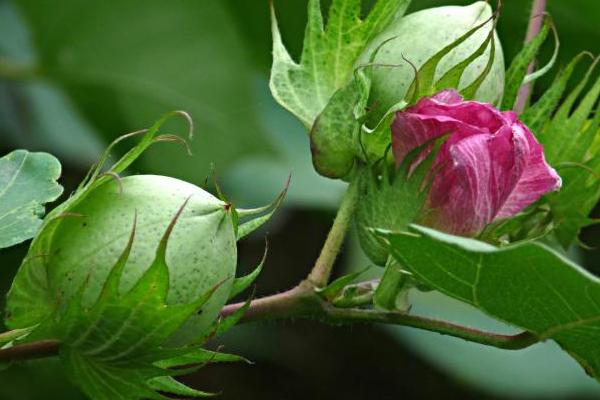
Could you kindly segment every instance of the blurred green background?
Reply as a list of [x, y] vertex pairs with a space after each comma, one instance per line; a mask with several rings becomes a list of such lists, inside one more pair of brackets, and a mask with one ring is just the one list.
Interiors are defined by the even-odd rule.
[[[294, 178], [285, 207], [265, 230], [240, 243], [240, 274], [248, 270], [262, 255], [265, 233], [270, 239], [270, 253], [263, 273], [257, 282], [258, 296], [290, 288], [306, 275], [328, 230], [343, 184], [322, 178], [312, 171], [307, 137], [299, 123], [271, 100], [267, 86], [270, 63], [270, 27], [267, 0], [0, 0], [0, 155], [17, 148], [48, 151], [59, 157], [64, 167], [62, 182], [68, 195], [111, 138], [148, 126], [163, 113], [176, 109], [188, 110], [196, 123], [192, 158], [178, 145], [161, 144], [150, 150], [131, 172], [162, 173], [203, 185], [214, 161], [220, 182], [237, 205], [248, 207], [266, 203], [280, 190], [291, 170]], [[409, 328], [374, 326], [328, 327], [305, 320], [240, 326], [211, 344], [249, 357], [256, 365], [210, 366], [185, 380], [200, 388], [222, 392], [221, 399], [467, 399], [600, 399], [600, 385], [586, 376], [582, 369], [553, 343], [540, 344], [519, 352], [501, 351]], [[0, 400], [55, 399], [81, 399], [81, 394], [68, 383], [55, 360], [18, 365], [0, 374]], [[561, 65], [583, 49], [600, 54], [600, 2], [596, 0], [547, 0], [561, 38]], [[414, 294], [415, 312], [442, 317], [503, 332], [511, 330], [468, 307], [437, 294]], [[508, 61], [519, 50], [526, 29], [530, 0], [505, 0], [499, 31]], [[294, 57], [300, 53], [306, 14], [306, 0], [278, 0], [276, 6], [284, 38]], [[23, 245], [0, 252], [0, 292], [5, 293], [27, 247]], [[337, 274], [369, 264], [352, 238], [337, 265]], [[593, 272], [600, 273], [600, 254], [593, 250], [573, 254]], [[440, 5], [470, 3], [456, 0], [413, 0], [412, 10]], [[591, 246], [600, 245], [599, 229], [584, 231], [584, 241]], [[549, 84], [550, 76], [539, 82], [536, 93]], [[174, 132], [183, 131], [183, 126], [173, 122], [168, 128]]]

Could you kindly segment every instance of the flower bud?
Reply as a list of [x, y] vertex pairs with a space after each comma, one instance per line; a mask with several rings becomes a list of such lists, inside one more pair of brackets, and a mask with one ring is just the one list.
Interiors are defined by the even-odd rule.
[[[449, 6], [427, 9], [410, 14], [396, 20], [374, 39], [358, 61], [357, 65], [367, 64], [373, 52], [378, 51], [373, 62], [383, 66], [374, 69], [370, 101], [378, 117], [391, 107], [404, 99], [415, 77], [413, 66], [417, 69], [438, 52], [455, 41], [469, 30], [491, 18], [492, 10], [487, 2], [479, 1], [467, 6]], [[504, 86], [504, 60], [501, 44], [495, 35], [495, 58], [491, 69], [474, 96], [477, 100], [495, 103], [501, 99]], [[489, 33], [490, 22], [455, 48], [441, 60], [436, 70], [435, 79], [439, 79], [451, 68], [469, 57], [484, 42]], [[482, 56], [473, 61], [463, 73], [458, 90], [466, 87], [477, 78], [488, 62], [488, 57]]]
[[[23, 299], [37, 296], [39, 302], [45, 301], [36, 293], [43, 293], [49, 300], [48, 313], [63, 309], [84, 285], [83, 306], [90, 306], [96, 301], [109, 274], [127, 245], [135, 221], [135, 240], [120, 281], [120, 292], [129, 291], [152, 263], [162, 237], [180, 207], [187, 202], [167, 242], [166, 260], [169, 270], [168, 304], [188, 304], [221, 283], [203, 308], [201, 314], [192, 316], [175, 336], [182, 344], [198, 339], [214, 320], [228, 297], [235, 272], [237, 254], [235, 229], [229, 206], [200, 188], [173, 178], [149, 175], [138, 175], [108, 181], [93, 189], [71, 207], [45, 225], [35, 240], [10, 292], [8, 300], [9, 317], [8, 322], [10, 326], [27, 326], [38, 323], [49, 315], [37, 315], [23, 306]], [[36, 269], [46, 271], [45, 282], [27, 279], [27, 274]]]
[[490, 104], [473, 101], [464, 101], [456, 91], [448, 90], [441, 92], [430, 98], [423, 98], [416, 105], [396, 114], [392, 127], [392, 149], [397, 164], [401, 163], [409, 152], [447, 134], [447, 137], [434, 158], [430, 177], [432, 181], [420, 222], [446, 232], [467, 236], [477, 235], [491, 222], [515, 215], [547, 193], [560, 189], [561, 180], [557, 173], [546, 163], [542, 147], [528, 128], [519, 120], [514, 112], [500, 112]]
[[357, 215], [358, 234], [363, 250], [375, 264], [384, 265], [389, 255], [387, 247], [371, 228], [399, 231], [405, 230], [411, 222], [426, 225], [448, 233], [465, 236], [477, 236], [489, 224], [515, 215], [547, 193], [561, 188], [561, 178], [545, 161], [543, 149], [531, 132], [512, 112], [500, 112], [490, 104], [473, 101], [464, 101], [456, 91], [446, 90], [428, 98], [423, 98], [415, 105], [397, 113], [392, 124], [392, 150], [396, 166], [387, 165], [364, 168], [360, 176], [362, 183], [362, 201], [358, 204]]

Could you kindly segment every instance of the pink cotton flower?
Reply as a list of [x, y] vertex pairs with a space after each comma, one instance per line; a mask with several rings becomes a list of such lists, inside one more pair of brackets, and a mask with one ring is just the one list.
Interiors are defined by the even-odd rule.
[[561, 177], [545, 161], [542, 147], [528, 128], [520, 122], [514, 112], [501, 112], [489, 104], [464, 100], [455, 90], [446, 90], [428, 98], [421, 99], [416, 105], [397, 113], [392, 124], [392, 149], [396, 161], [399, 165], [409, 152], [444, 134], [448, 137], [436, 156], [432, 167], [433, 179], [426, 206], [427, 213], [421, 222], [444, 231], [460, 235], [476, 235], [493, 221], [515, 215], [547, 193], [559, 189], [561, 185]]

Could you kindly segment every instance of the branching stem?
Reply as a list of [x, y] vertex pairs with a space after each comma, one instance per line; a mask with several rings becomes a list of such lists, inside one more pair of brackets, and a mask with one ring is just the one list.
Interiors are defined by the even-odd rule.
[[[320, 298], [307, 280], [297, 287], [288, 291], [275, 295], [262, 298], [253, 302], [241, 322], [249, 322], [265, 320], [292, 318], [304, 318], [317, 319], [332, 324], [377, 323], [405, 326], [426, 330], [463, 339], [468, 341], [504, 349], [516, 350], [530, 346], [540, 341], [538, 337], [531, 333], [525, 332], [513, 335], [498, 334], [460, 325], [445, 321], [402, 313], [359, 308], [338, 308]], [[243, 302], [225, 306], [221, 313], [223, 317], [233, 314], [237, 309], [243, 306]]]

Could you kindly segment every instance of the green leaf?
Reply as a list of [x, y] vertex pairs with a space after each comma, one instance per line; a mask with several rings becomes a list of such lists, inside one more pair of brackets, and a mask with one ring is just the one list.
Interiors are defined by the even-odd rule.
[[537, 103], [524, 113], [524, 122], [531, 123], [538, 139], [544, 146], [545, 156], [548, 162], [558, 170], [563, 181], [561, 190], [546, 197], [547, 202], [550, 206], [556, 236], [562, 246], [566, 249], [576, 240], [580, 230], [592, 222], [588, 217], [600, 198], [600, 164], [598, 160], [598, 151], [593, 145], [600, 135], [600, 113], [594, 111], [600, 96], [600, 76], [588, 87], [590, 80], [596, 71], [598, 59], [594, 60], [584, 76], [555, 111], [554, 109], [563, 95], [569, 79], [575, 68], [587, 53], [582, 53], [573, 59], [569, 65], [558, 75], [553, 84]]
[[567, 85], [576, 67], [585, 56], [589, 56], [589, 53], [581, 53], [575, 57], [566, 67], [559, 72], [551, 85], [537, 102], [528, 108], [520, 115], [520, 119], [535, 133], [541, 133], [545, 123], [548, 121], [558, 105], [567, 87]]
[[368, 266], [367, 268], [349, 273], [336, 279], [324, 288], [317, 288], [316, 292], [326, 299], [332, 300], [341, 294], [348, 285], [349, 285], [370, 269]]
[[256, 279], [259, 275], [262, 270], [268, 251], [268, 243], [265, 247], [263, 256], [259, 264], [253, 271], [246, 275], [238, 278], [235, 278], [229, 295], [229, 299], [231, 299], [238, 295], [248, 288]]
[[244, 315], [250, 306], [251, 302], [254, 297], [254, 291], [246, 301], [243, 306], [238, 309], [232, 314], [217, 321], [216, 322], [216, 330], [214, 334], [219, 335], [227, 331], [237, 324], [241, 319]]
[[[544, 43], [552, 26], [552, 21], [549, 15], [544, 15], [544, 22], [540, 31], [533, 40], [526, 44], [520, 52], [516, 55], [506, 73], [506, 77], [505, 92], [501, 107], [504, 110], [510, 110], [514, 106], [519, 90], [523, 84], [538, 77], [539, 73], [528, 77], [527, 74], [527, 69], [529, 65], [536, 57], [542, 44]], [[546, 72], [553, 64], [557, 55], [553, 55], [551, 62], [540, 71]]]
[[556, 227], [554, 233], [561, 245], [566, 249], [576, 240], [581, 229], [596, 222], [588, 216], [596, 206], [600, 197], [600, 158], [596, 157], [585, 164], [576, 164], [567, 168], [560, 169], [563, 185], [562, 190], [548, 197], [548, 201]]
[[237, 231], [237, 239], [240, 240], [253, 232], [269, 221], [274, 214], [281, 206], [285, 198], [289, 188], [291, 178], [290, 174], [284, 188], [272, 202], [271, 204], [255, 209], [237, 209], [235, 210], [240, 219], [252, 218], [249, 220], [242, 221], [238, 226]]
[[[422, 208], [426, 200], [428, 184], [426, 179], [437, 150], [442, 143], [442, 139], [424, 145], [412, 151], [398, 168], [394, 165], [389, 165], [385, 158], [381, 160], [382, 166], [375, 165], [362, 168], [358, 177], [361, 187], [361, 200], [357, 206], [355, 219], [358, 237], [362, 248], [373, 263], [381, 266], [385, 266], [389, 258], [389, 250], [378, 235], [374, 233], [372, 229], [386, 229], [396, 231], [403, 231], [420, 216]], [[412, 161], [423, 153], [430, 144], [434, 146], [424, 160], [412, 171]]]
[[150, 379], [149, 384], [155, 391], [159, 391], [165, 393], [169, 393], [174, 395], [197, 398], [217, 396], [219, 394], [200, 391], [189, 387], [182, 383], [169, 376], [161, 376], [154, 378]]
[[199, 364], [216, 363], [239, 362], [251, 363], [246, 359], [237, 355], [224, 353], [217, 351], [212, 351], [201, 348], [199, 348], [179, 356], [157, 362], [156, 365], [165, 368], [170, 368], [188, 366]]
[[341, 178], [349, 174], [355, 162], [356, 154], [356, 142], [359, 131], [360, 123], [354, 118], [353, 112], [360, 98], [361, 94], [357, 81], [353, 79], [347, 86], [335, 92], [325, 107], [322, 113], [318, 115], [310, 132], [312, 162], [316, 171], [323, 176], [334, 178]]
[[[150, 267], [129, 291], [121, 294], [119, 287], [125, 266], [129, 258], [135, 235], [135, 223], [128, 243], [121, 256], [111, 271], [95, 304], [88, 308], [82, 305], [87, 283], [83, 285], [78, 295], [69, 304], [58, 320], [39, 329], [52, 333], [61, 341], [60, 356], [72, 381], [94, 400], [109, 399], [166, 399], [155, 390], [168, 391], [179, 395], [187, 388], [167, 378], [175, 373], [157, 364], [161, 360], [183, 355], [195, 350], [190, 348], [166, 348], [165, 343], [193, 314], [199, 311], [215, 291], [216, 287], [187, 304], [167, 304], [169, 285], [169, 270], [165, 260], [169, 237], [186, 204], [183, 205], [167, 229], [156, 251], [156, 258]], [[189, 390], [186, 395], [202, 396], [206, 393]]]
[[381, 0], [377, 1], [366, 18], [360, 20], [362, 0], [333, 0], [329, 10], [327, 26], [324, 26], [320, 0], [308, 0], [308, 20], [300, 62], [296, 63], [291, 57], [283, 44], [277, 23], [274, 9], [272, 9], [273, 61], [270, 84], [272, 94], [278, 102], [302, 121], [305, 126], [309, 129], [335, 92], [346, 85], [350, 79], [357, 59], [370, 40], [388, 25], [390, 21], [401, 16], [409, 5], [410, 0]]
[[[458, 88], [460, 81], [465, 70], [476, 60], [480, 57], [488, 46], [490, 42], [494, 43], [495, 14], [491, 18], [476, 26], [465, 33], [457, 39], [437, 52], [422, 65], [417, 72], [416, 76], [407, 93], [407, 102], [414, 103], [419, 99], [426, 96], [430, 96], [441, 90], [451, 88]], [[480, 30], [491, 23], [492, 29], [490, 33], [483, 42], [473, 53], [450, 69], [437, 81], [435, 81], [436, 74], [440, 62], [448, 55]], [[479, 83], [476, 88], [468, 90], [474, 93], [479, 87], [491, 69], [490, 62], [483, 71], [483, 77], [480, 83], [478, 78], [475, 82]], [[492, 65], [495, 52], [495, 48], [493, 45], [490, 57]]]
[[61, 165], [57, 159], [47, 153], [30, 153], [24, 150], [16, 150], [0, 158], [0, 248], [8, 247], [22, 242], [33, 237], [38, 230], [42, 223], [41, 217], [44, 213], [44, 204], [56, 200], [61, 194], [63, 189], [56, 181], [61, 175]]
[[410, 232], [402, 233], [381, 232], [382, 236], [387, 240], [394, 257], [419, 280], [452, 297], [477, 307], [489, 315], [533, 333], [541, 340], [552, 339], [579, 362], [592, 377], [600, 380], [600, 281], [564, 257], [542, 244], [534, 242], [525, 242], [503, 248], [498, 248], [479, 241], [453, 236], [422, 227], [412, 226]]

